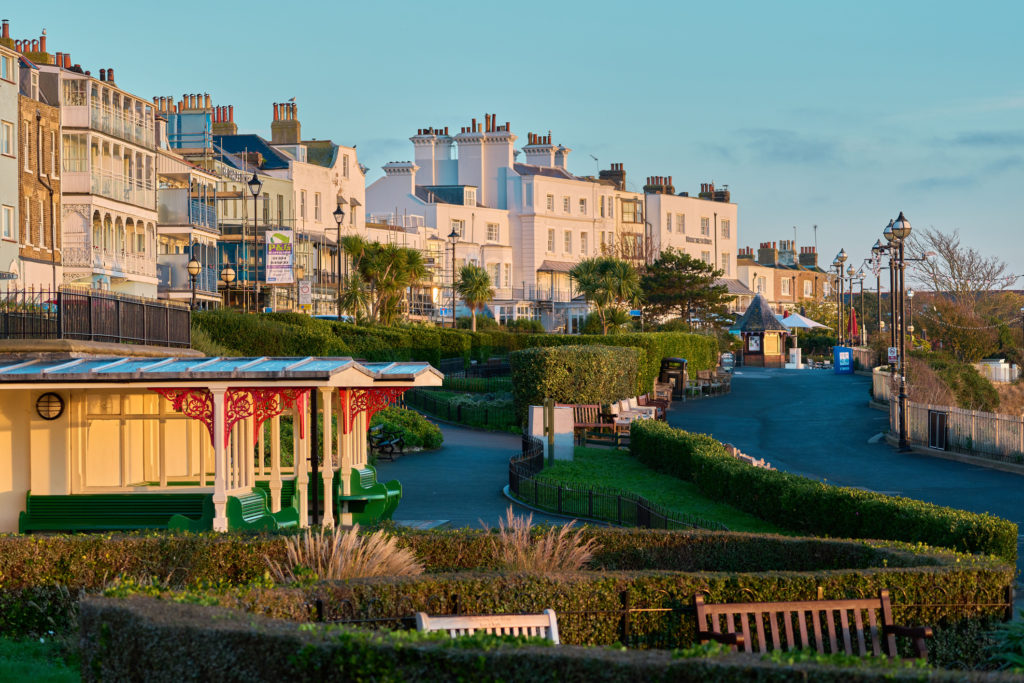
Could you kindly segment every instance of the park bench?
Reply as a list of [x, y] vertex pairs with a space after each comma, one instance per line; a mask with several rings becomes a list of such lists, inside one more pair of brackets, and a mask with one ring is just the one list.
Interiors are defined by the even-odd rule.
[[399, 481], [377, 482], [376, 471], [369, 466], [352, 470], [350, 481], [351, 494], [343, 495], [340, 483], [340, 478], [336, 473], [335, 500], [337, 505], [336, 514], [346, 511], [353, 514], [353, 523], [367, 524], [391, 518], [402, 498], [402, 487]]
[[207, 493], [129, 493], [54, 495], [32, 495], [30, 491], [26, 496], [26, 510], [19, 515], [19, 532], [24, 533], [35, 531], [105, 531], [151, 529], [166, 529], [172, 517], [179, 515], [198, 518], [204, 516], [204, 503], [212, 497]]
[[404, 455], [404, 441], [401, 436], [381, 425], [372, 426], [368, 431], [368, 445], [371, 451], [376, 451], [379, 457], [393, 461], [396, 451], [400, 455]]
[[490, 615], [468, 616], [429, 616], [423, 612], [416, 612], [416, 622], [417, 630], [423, 632], [445, 631], [453, 638], [481, 632], [497, 635], [526, 636], [542, 637], [556, 644], [560, 644], [556, 615], [552, 609], [546, 609], [540, 614]]
[[655, 407], [657, 411], [656, 415], [657, 419], [666, 420], [667, 411], [670, 405], [670, 401], [664, 400], [656, 399], [649, 394], [645, 394], [637, 398], [640, 407]]
[[282, 507], [282, 511], [275, 513], [271, 512], [268, 505], [268, 493], [261, 488], [256, 488], [251, 492], [237, 496], [228, 496], [226, 506], [226, 514], [229, 530], [238, 530], [270, 531], [298, 526], [299, 522], [298, 511], [292, 507]]
[[877, 598], [760, 603], [736, 603], [706, 604], [702, 595], [695, 595], [698, 640], [702, 644], [712, 640], [741, 649], [748, 653], [782, 649], [815, 649], [824, 655], [827, 641], [829, 652], [860, 656], [897, 656], [895, 636], [910, 637], [916, 657], [927, 658], [926, 638], [932, 637], [931, 627], [899, 627], [892, 623], [892, 610], [888, 591], [883, 589]]

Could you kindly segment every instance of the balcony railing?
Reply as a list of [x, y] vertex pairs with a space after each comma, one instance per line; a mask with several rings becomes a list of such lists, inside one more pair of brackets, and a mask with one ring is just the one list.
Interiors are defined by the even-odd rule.
[[67, 246], [63, 252], [63, 263], [65, 267], [72, 269], [79, 268], [86, 268], [96, 271], [106, 271], [116, 276], [121, 275], [135, 275], [147, 277], [156, 277], [156, 261], [151, 255], [127, 252], [114, 253], [86, 246]]
[[138, 187], [122, 176], [107, 172], [94, 170], [91, 175], [91, 192], [111, 199], [131, 203], [152, 210], [155, 203], [155, 194], [152, 188]]
[[192, 226], [214, 231], [218, 231], [218, 224], [215, 207], [200, 200], [191, 197], [189, 188], [177, 188], [175, 189], [161, 189], [157, 194], [157, 200], [158, 220], [161, 226]]
[[[188, 254], [170, 254], [160, 256], [157, 265], [158, 288], [162, 292], [174, 291], [179, 292], [191, 292], [192, 282], [187, 270]], [[196, 292], [202, 294], [218, 294], [218, 273], [215, 266], [202, 266], [196, 278]]]
[[114, 110], [110, 107], [100, 105], [94, 102], [90, 109], [90, 120], [92, 128], [144, 147], [154, 148], [154, 135], [152, 123], [148, 119], [138, 120], [134, 117], [126, 117], [120, 112]]
[[71, 339], [178, 347], [190, 347], [190, 311], [182, 305], [93, 290], [61, 289], [57, 291], [11, 291], [0, 295], [0, 339]]

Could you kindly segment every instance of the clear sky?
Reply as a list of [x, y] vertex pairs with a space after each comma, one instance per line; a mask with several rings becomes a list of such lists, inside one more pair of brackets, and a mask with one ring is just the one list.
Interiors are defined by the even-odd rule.
[[114, 67], [119, 86], [146, 97], [209, 92], [217, 105], [233, 104], [241, 132], [269, 133], [272, 103], [296, 96], [304, 135], [355, 145], [373, 180], [384, 162], [412, 158], [408, 136], [429, 125], [457, 128], [492, 111], [524, 141], [527, 131], [553, 132], [554, 141], [571, 147], [570, 169], [583, 175], [614, 162], [624, 162], [630, 189], [639, 189], [647, 175], [673, 175], [677, 191], [697, 192], [701, 182], [728, 184], [739, 207], [740, 245], [796, 237], [800, 245], [814, 244], [814, 224], [822, 261], [829, 262], [841, 246], [859, 263], [890, 218], [902, 209], [915, 227], [959, 229], [965, 242], [1005, 259], [1016, 272], [1024, 271], [1024, 91], [1023, 2], [860, 1], [856, 2], [583, 2], [579, 1], [457, 2], [280, 1], [147, 3], [109, 0], [8, 4], [14, 38], [36, 37], [46, 27], [49, 51], [66, 51], [86, 69]]

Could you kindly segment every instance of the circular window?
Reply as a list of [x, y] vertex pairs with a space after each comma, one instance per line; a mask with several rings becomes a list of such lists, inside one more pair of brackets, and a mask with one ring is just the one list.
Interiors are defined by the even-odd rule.
[[46, 420], [54, 420], [58, 418], [62, 415], [64, 408], [64, 403], [61, 397], [57, 393], [48, 392], [43, 394], [37, 399], [36, 406], [36, 410], [40, 417]]

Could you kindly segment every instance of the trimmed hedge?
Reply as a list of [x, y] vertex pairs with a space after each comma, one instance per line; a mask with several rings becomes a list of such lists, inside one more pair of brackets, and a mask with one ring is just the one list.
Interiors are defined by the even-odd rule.
[[635, 395], [643, 351], [637, 348], [574, 346], [530, 349], [513, 352], [510, 356], [514, 400], [517, 418], [526, 420], [529, 406], [542, 404], [546, 397], [558, 403], [583, 404], [608, 404]]
[[483, 361], [490, 357], [528, 348], [582, 345], [637, 347], [644, 351], [641, 361], [637, 389], [641, 394], [651, 389], [660, 369], [661, 358], [679, 356], [688, 360], [691, 371], [713, 368], [717, 362], [717, 342], [714, 336], [676, 332], [629, 333], [610, 336], [594, 335], [526, 334], [497, 330], [473, 332], [424, 325], [384, 326], [363, 326], [319, 319], [296, 313], [248, 314], [228, 309], [195, 312], [192, 323], [212, 342], [247, 356], [268, 356], [345, 355], [375, 361], [394, 361], [413, 360], [429, 362], [437, 366], [442, 358], [463, 358], [467, 366], [471, 359]]
[[815, 664], [777, 665], [753, 655], [731, 655], [713, 658], [681, 658], [667, 652], [636, 652], [609, 648], [549, 647], [504, 641], [499, 638], [450, 639], [444, 634], [374, 632], [345, 627], [300, 625], [227, 609], [138, 597], [127, 599], [91, 598], [84, 602], [81, 617], [82, 678], [87, 681], [106, 680], [358, 680], [391, 681], [421, 680], [524, 681], [652, 681], [717, 682], [751, 680], [780, 683], [796, 680], [873, 682], [928, 679], [939, 681], [1008, 681], [1016, 678], [1002, 673], [933, 671], [879, 666], [847, 668]]
[[722, 443], [706, 435], [689, 433], [653, 420], [632, 423], [630, 453], [649, 467], [696, 484], [704, 494], [794, 531], [815, 535], [851, 538], [872, 538], [924, 543], [970, 553], [994, 554], [1013, 563], [1017, 558], [1018, 526], [1012, 522], [987, 514], [978, 514], [901, 497], [830, 485], [799, 475], [751, 467], [729, 456]]

